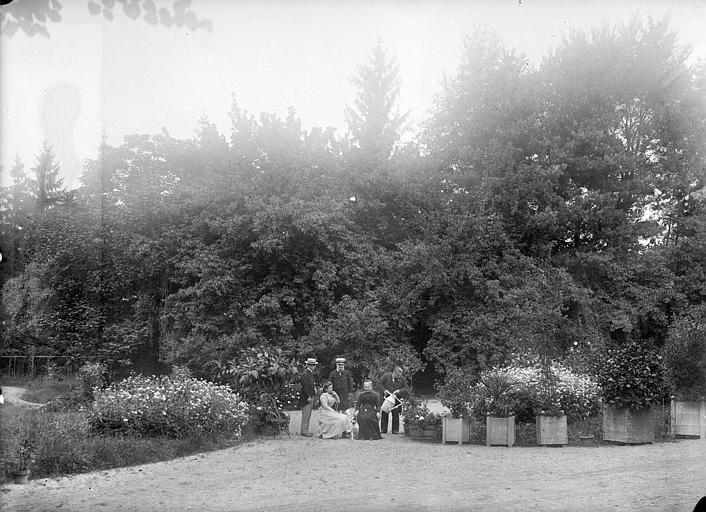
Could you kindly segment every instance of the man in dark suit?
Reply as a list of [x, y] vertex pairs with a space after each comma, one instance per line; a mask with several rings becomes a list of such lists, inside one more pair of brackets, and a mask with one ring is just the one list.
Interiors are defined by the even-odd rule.
[[395, 402], [393, 410], [389, 413], [381, 411], [381, 433], [387, 433], [389, 417], [392, 413], [392, 423], [391, 430], [392, 434], [399, 434], [399, 420], [401, 409], [401, 403], [400, 399], [409, 395], [409, 389], [407, 383], [402, 374], [402, 368], [399, 366], [395, 366], [393, 372], [389, 373], [385, 373], [381, 379], [378, 387], [385, 398], [391, 395], [395, 396]]
[[348, 395], [353, 392], [353, 380], [351, 374], [345, 368], [345, 358], [336, 358], [336, 369], [330, 373], [329, 378], [333, 385], [333, 389], [338, 395], [340, 399], [339, 409], [340, 413], [345, 411], [353, 405], [349, 403]]
[[302, 418], [300, 432], [301, 436], [312, 437], [312, 435], [309, 431], [309, 425], [313, 407], [313, 403], [316, 393], [314, 372], [319, 362], [314, 358], [308, 358], [305, 362], [306, 368], [301, 377], [300, 404], [302, 408]]

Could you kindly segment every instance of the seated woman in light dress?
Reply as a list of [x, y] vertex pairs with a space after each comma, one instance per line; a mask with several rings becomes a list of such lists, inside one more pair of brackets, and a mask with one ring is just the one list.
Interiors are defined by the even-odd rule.
[[323, 392], [320, 398], [321, 405], [318, 422], [317, 437], [328, 439], [340, 437], [349, 437], [352, 430], [352, 421], [348, 415], [335, 410], [334, 406], [340, 403], [339, 397], [333, 390], [333, 386], [331, 382], [325, 382], [323, 385]]

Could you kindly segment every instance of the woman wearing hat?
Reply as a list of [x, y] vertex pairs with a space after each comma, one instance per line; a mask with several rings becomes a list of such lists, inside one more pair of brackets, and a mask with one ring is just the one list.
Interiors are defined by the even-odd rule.
[[309, 430], [310, 419], [312, 414], [313, 402], [316, 395], [314, 372], [318, 363], [315, 358], [308, 358], [305, 362], [306, 368], [301, 377], [300, 404], [302, 408], [302, 416], [300, 434], [307, 437], [313, 437]]
[[320, 398], [321, 406], [321, 411], [319, 416], [317, 434], [320, 438], [329, 439], [340, 437], [349, 437], [353, 427], [351, 419], [347, 414], [341, 413], [335, 410], [335, 405], [339, 402], [339, 398], [337, 394], [333, 389], [333, 384], [328, 381], [323, 384], [323, 392]]

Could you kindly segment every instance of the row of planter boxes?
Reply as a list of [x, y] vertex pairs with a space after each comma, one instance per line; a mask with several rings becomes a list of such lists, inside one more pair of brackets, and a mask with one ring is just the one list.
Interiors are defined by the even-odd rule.
[[[635, 411], [627, 408], [603, 407], [603, 440], [631, 444], [653, 443], [655, 438], [652, 414], [649, 408]], [[443, 417], [441, 433], [437, 427], [428, 426], [423, 428], [412, 425], [405, 427], [411, 439], [424, 441], [462, 444], [471, 442], [471, 420]], [[706, 402], [673, 402], [671, 428], [674, 435], [682, 435], [699, 436], [702, 440], [706, 440]], [[541, 446], [568, 445], [568, 428], [566, 416], [537, 416], [536, 421], [537, 444]], [[486, 420], [486, 446], [513, 446], [515, 442], [515, 417], [500, 418], [488, 416]]]
[[[568, 445], [567, 417], [563, 416], [556, 417], [548, 416], [538, 416], [536, 420], [537, 424], [537, 444], [542, 445]], [[515, 444], [515, 417], [498, 418], [488, 416], [486, 420], [486, 445], [491, 446], [499, 445], [511, 447]], [[444, 417], [442, 421], [442, 434], [441, 441], [461, 444], [471, 442], [471, 422], [467, 419]]]

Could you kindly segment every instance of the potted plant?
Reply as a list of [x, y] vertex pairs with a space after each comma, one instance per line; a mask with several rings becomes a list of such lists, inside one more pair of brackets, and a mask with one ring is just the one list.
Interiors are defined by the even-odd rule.
[[568, 428], [567, 417], [559, 404], [555, 405], [545, 405], [538, 413], [536, 417], [536, 423], [537, 445], [568, 445]]
[[471, 424], [472, 412], [470, 406], [472, 399], [472, 391], [474, 387], [474, 372], [469, 368], [457, 368], [448, 371], [443, 385], [437, 384], [438, 396], [445, 407], [449, 408], [451, 414], [442, 417], [442, 443], [451, 442], [460, 444], [471, 442]]
[[661, 358], [656, 352], [634, 341], [630, 341], [625, 345], [607, 350], [599, 360], [598, 380], [604, 405], [603, 414], [603, 440], [632, 444], [651, 443], [655, 438], [651, 405], [664, 395], [664, 383]]
[[541, 369], [540, 390], [538, 404], [535, 410], [536, 418], [536, 432], [538, 445], [568, 445], [568, 431], [567, 418], [561, 405], [557, 392], [556, 387], [558, 379], [552, 371], [550, 360], [544, 359]]
[[31, 414], [27, 416], [27, 421], [22, 423], [22, 427], [13, 439], [10, 439], [9, 454], [11, 461], [11, 467], [10, 472], [16, 484], [22, 484], [27, 483], [31, 470], [31, 466], [35, 459], [39, 444], [36, 427]]
[[481, 381], [475, 388], [482, 394], [486, 412], [486, 446], [499, 445], [513, 447], [515, 440], [515, 419], [512, 394], [515, 384], [509, 376], [499, 371], [495, 371], [482, 376]]
[[405, 406], [401, 415], [404, 423], [404, 431], [407, 436], [414, 440], [432, 442], [437, 442], [441, 440], [441, 434], [442, 416], [429, 410], [427, 404], [414, 397], [410, 397], [405, 401]]

